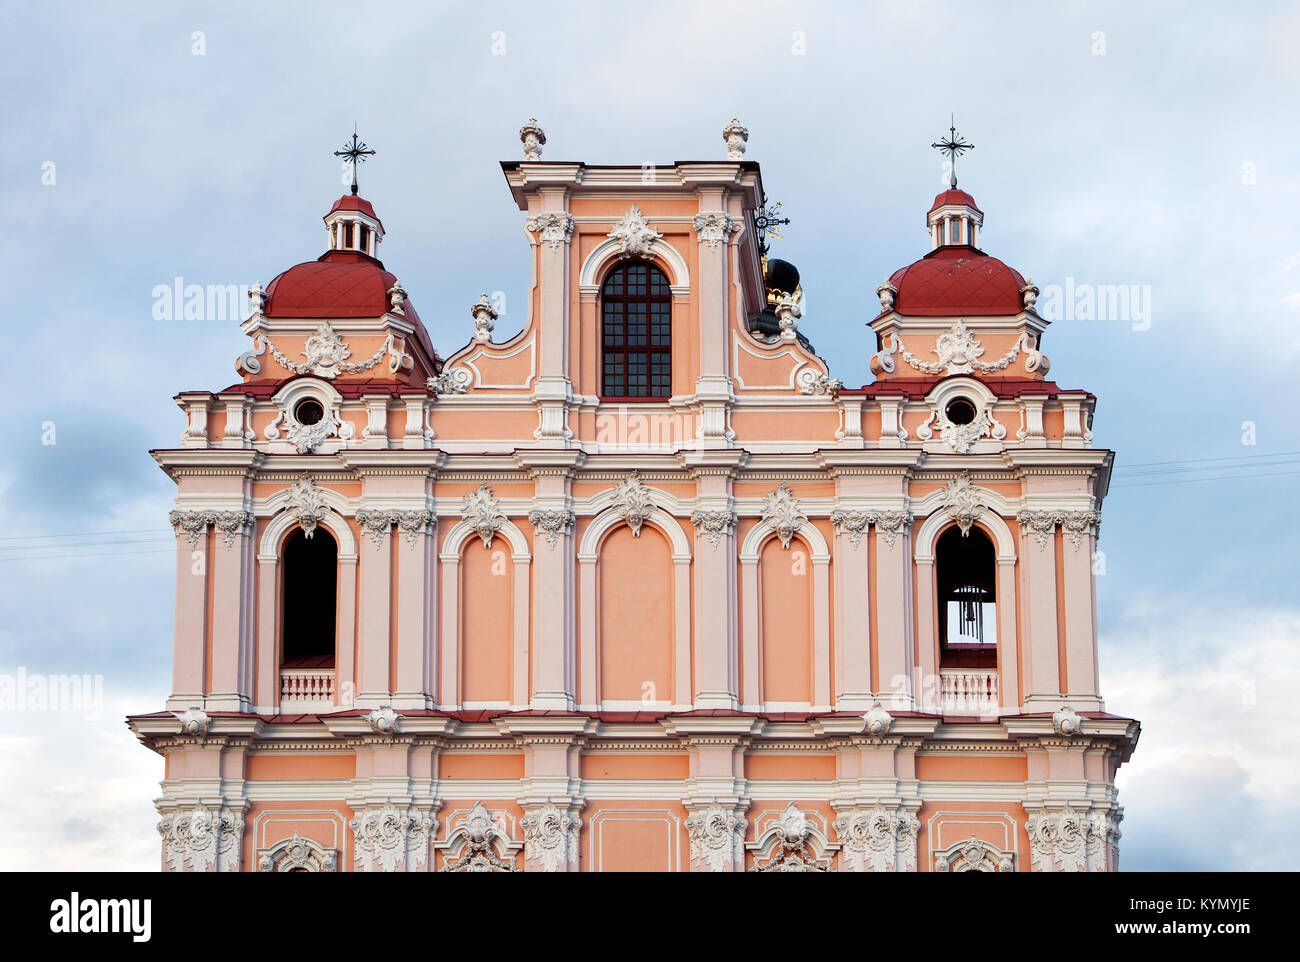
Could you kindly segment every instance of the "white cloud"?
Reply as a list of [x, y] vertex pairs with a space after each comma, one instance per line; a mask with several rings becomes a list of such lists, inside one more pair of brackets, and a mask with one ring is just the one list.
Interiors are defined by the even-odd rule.
[[1293, 869], [1300, 865], [1300, 827], [1293, 818], [1300, 773], [1293, 761], [1295, 700], [1300, 687], [1300, 611], [1289, 609], [1180, 608], [1147, 608], [1102, 640], [1102, 686], [1109, 711], [1138, 718], [1144, 726], [1136, 753], [1116, 779], [1126, 812], [1120, 862], [1128, 869], [1192, 868], [1230, 870]]
[[144, 748], [122, 722], [126, 714], [158, 703], [158, 692], [106, 700], [98, 719], [88, 720], [82, 711], [0, 712], [0, 783], [7, 787], [0, 797], [0, 823], [8, 827], [0, 836], [0, 871], [157, 871], [160, 866], [160, 841], [155, 827], [159, 819], [151, 801], [158, 796], [164, 767], [162, 758]]

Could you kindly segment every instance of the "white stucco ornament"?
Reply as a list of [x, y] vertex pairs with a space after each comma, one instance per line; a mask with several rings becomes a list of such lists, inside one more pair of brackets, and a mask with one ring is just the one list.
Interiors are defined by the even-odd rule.
[[722, 133], [722, 138], [727, 147], [727, 160], [743, 160], [749, 134], [748, 130], [734, 117], [731, 122], [725, 127]]
[[475, 329], [474, 339], [481, 342], [490, 342], [495, 320], [499, 318], [498, 312], [493, 308], [486, 291], [476, 303], [472, 305], [470, 309]]
[[1057, 734], [1068, 738], [1080, 733], [1083, 719], [1069, 706], [1062, 706], [1052, 715], [1052, 723], [1053, 729]]
[[201, 738], [206, 736], [210, 730], [211, 722], [210, 716], [198, 706], [192, 706], [178, 716], [182, 733], [187, 735], [196, 736]]
[[889, 280], [885, 280], [876, 290], [877, 295], [880, 301], [882, 313], [893, 310], [894, 304], [898, 291], [896, 287]]
[[1035, 286], [1031, 278], [1026, 278], [1026, 284], [1019, 290], [1022, 296], [1025, 309], [1030, 310], [1034, 309], [1037, 298], [1040, 292], [1039, 288]]
[[259, 281], [248, 291], [251, 311], [254, 314], [264, 313], [268, 296]]
[[390, 299], [390, 308], [393, 313], [404, 313], [404, 308], [407, 295], [399, 280], [395, 280], [394, 285], [386, 292]]
[[893, 717], [877, 701], [865, 715], [865, 732], [872, 737], [881, 737], [888, 733], [892, 725]]
[[530, 118], [520, 129], [519, 134], [524, 150], [524, 159], [531, 161], [541, 161], [542, 149], [546, 142], [545, 133], [538, 124], [536, 118]]
[[765, 497], [761, 515], [762, 520], [769, 523], [777, 535], [784, 549], [789, 549], [792, 538], [808, 521], [787, 483], [782, 483], [778, 488]]
[[653, 244], [662, 239], [662, 235], [648, 224], [644, 215], [634, 203], [619, 223], [614, 226], [608, 237], [620, 243], [620, 256], [625, 257], [637, 256], [646, 257], [651, 256]]
[[401, 716], [389, 706], [385, 706], [372, 710], [366, 717], [367, 722], [372, 730], [377, 734], [389, 735], [397, 733], [399, 729]]

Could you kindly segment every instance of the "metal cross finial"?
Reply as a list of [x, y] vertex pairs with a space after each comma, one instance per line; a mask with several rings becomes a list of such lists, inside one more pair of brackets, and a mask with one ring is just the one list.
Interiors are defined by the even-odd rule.
[[334, 152], [334, 156], [350, 158], [352, 166], [352, 177], [351, 192], [354, 196], [358, 193], [357, 170], [358, 163], [375, 154], [374, 150], [369, 148], [365, 142], [359, 141], [354, 123], [354, 132], [350, 144], [345, 142], [343, 149]]
[[945, 140], [932, 144], [932, 147], [950, 156], [951, 170], [950, 186], [956, 189], [957, 183], [955, 171], [955, 165], [956, 159], [967, 150], [973, 149], [974, 145], [964, 141], [955, 129], [955, 114], [950, 119], [950, 136]]
[[780, 227], [790, 223], [790, 219], [778, 217], [781, 211], [781, 202], [770, 206], [764, 196], [759, 207], [754, 212], [754, 221], [760, 253], [764, 255], [768, 252], [767, 238], [781, 239]]

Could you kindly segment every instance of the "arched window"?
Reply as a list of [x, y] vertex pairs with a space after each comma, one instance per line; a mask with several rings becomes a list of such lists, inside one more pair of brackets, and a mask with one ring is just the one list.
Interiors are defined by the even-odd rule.
[[635, 261], [616, 267], [606, 278], [602, 287], [601, 341], [602, 347], [602, 395], [607, 398], [668, 398], [671, 394], [671, 291], [667, 277], [650, 263]]
[[309, 539], [301, 529], [296, 529], [286, 541], [283, 550], [283, 568], [281, 620], [282, 630], [282, 666], [288, 668], [321, 668], [333, 666], [336, 646], [337, 544], [324, 527], [318, 527]]
[[936, 548], [936, 569], [941, 666], [945, 667], [996, 668], [997, 621], [996, 616], [996, 561], [994, 545], [979, 528], [972, 528], [965, 537], [958, 528], [952, 527], [939, 538]]

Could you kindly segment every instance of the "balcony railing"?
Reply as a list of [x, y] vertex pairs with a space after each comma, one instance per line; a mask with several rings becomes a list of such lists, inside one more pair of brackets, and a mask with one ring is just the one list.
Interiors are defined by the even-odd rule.
[[976, 715], [997, 715], [1000, 706], [998, 675], [995, 669], [940, 669], [940, 693], [941, 711], [945, 714]]
[[313, 713], [334, 710], [334, 668], [294, 668], [281, 670], [281, 689], [280, 704], [281, 712], [287, 714]]

